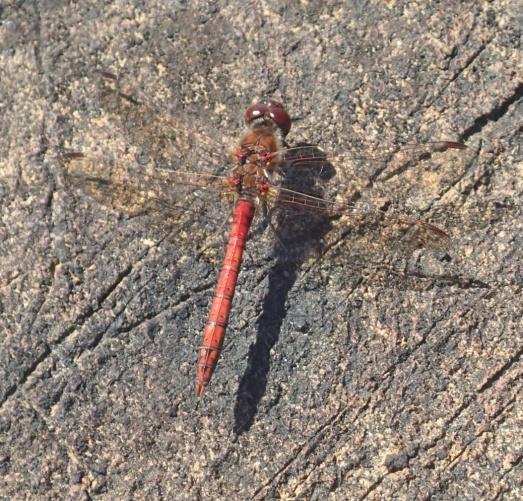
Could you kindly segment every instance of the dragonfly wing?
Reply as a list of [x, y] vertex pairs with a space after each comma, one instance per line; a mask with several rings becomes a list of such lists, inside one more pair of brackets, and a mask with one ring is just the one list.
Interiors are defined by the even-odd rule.
[[[395, 262], [411, 258], [418, 249], [426, 249], [442, 253], [452, 244], [444, 228], [430, 222], [430, 214], [425, 217], [408, 215], [400, 209], [405, 206], [401, 188], [409, 190], [412, 195], [420, 176], [415, 175], [416, 181], [406, 182], [408, 167], [399, 186], [395, 175], [385, 179], [367, 180], [367, 187], [357, 188], [345, 171], [346, 163], [336, 169], [336, 161], [340, 161], [339, 157], [331, 160], [320, 150], [312, 146], [301, 146], [287, 150], [285, 158], [286, 162], [283, 172], [283, 187], [274, 188], [272, 195], [278, 219], [278, 225], [283, 235], [292, 234], [284, 239], [286, 249], [294, 249], [293, 240], [303, 241], [312, 228], [316, 228], [316, 237], [323, 239], [323, 250], [342, 240], [347, 242], [344, 251], [352, 268], [371, 266], [376, 263]], [[465, 148], [461, 145], [440, 142], [424, 147], [418, 146], [409, 148], [408, 154], [403, 153], [403, 162], [427, 160], [430, 155], [445, 154], [448, 161], [448, 151], [452, 154]], [[431, 167], [422, 164], [420, 175], [430, 177]], [[442, 193], [434, 189], [426, 199], [436, 200]], [[408, 214], [423, 214], [426, 210], [416, 211], [407, 205]], [[304, 260], [303, 252], [293, 252], [288, 253]], [[401, 173], [396, 169], [397, 178], [402, 178]], [[336, 178], [330, 179], [336, 170]], [[422, 188], [429, 188], [425, 183]], [[444, 178], [449, 180], [446, 172]]]
[[133, 216], [145, 216], [148, 223], [160, 228], [176, 228], [178, 234], [188, 234], [187, 238], [202, 241], [202, 231], [209, 235], [228, 220], [229, 203], [222, 206], [223, 196], [231, 191], [227, 179], [229, 165], [221, 137], [216, 133], [212, 133], [209, 126], [188, 115], [181, 106], [173, 106], [172, 115], [159, 107], [148, 96], [122, 81], [113, 74], [102, 72], [87, 81], [86, 88], [96, 90], [100, 106], [88, 119], [74, 142], [82, 147], [78, 151], [62, 155], [67, 181], [70, 186], [79, 189], [107, 208], [124, 212]]
[[107, 156], [88, 156], [77, 152], [62, 155], [67, 186], [82, 191], [108, 209], [120, 211], [133, 216], [144, 216], [144, 224], [151, 225], [160, 229], [175, 229], [177, 238], [195, 238], [197, 227], [200, 241], [202, 231], [213, 231], [227, 219], [228, 209], [220, 203], [221, 196], [228, 189], [227, 178], [187, 172], [163, 170], [147, 169], [129, 163], [117, 161]]
[[[115, 159], [158, 169], [190, 171], [212, 175], [225, 174], [228, 167], [228, 154], [225, 148], [225, 138], [208, 123], [203, 122], [193, 115], [174, 99], [152, 99], [144, 93], [121, 81], [114, 75], [105, 72], [95, 74], [83, 81], [83, 91], [92, 104], [75, 124], [77, 131], [73, 145], [68, 145], [66, 149], [80, 151], [90, 155], [106, 157], [109, 151]], [[159, 106], [156, 101], [174, 102], [168, 110]]]
[[426, 212], [463, 178], [474, 158], [475, 151], [461, 143], [450, 141], [435, 141], [419, 144], [405, 144], [401, 145], [379, 144], [370, 150], [362, 147], [359, 151], [354, 150], [340, 151], [327, 154], [312, 145], [299, 145], [286, 149], [284, 154], [285, 170], [285, 178], [293, 182], [303, 175], [310, 188], [302, 189], [299, 183], [294, 186], [290, 183], [286, 188], [311, 194], [329, 201], [341, 201], [348, 204], [365, 199], [372, 201], [378, 199], [387, 199], [394, 204], [420, 214]]

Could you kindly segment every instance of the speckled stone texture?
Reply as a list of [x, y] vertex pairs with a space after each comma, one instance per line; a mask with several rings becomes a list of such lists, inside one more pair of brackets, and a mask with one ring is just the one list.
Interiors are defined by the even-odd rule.
[[[1, 499], [349, 499], [514, 500], [523, 498], [521, 263], [522, 105], [521, 6], [515, 1], [221, 2], [132, 1], [78, 2], [3, 2], [0, 11], [0, 493]], [[288, 141], [308, 141], [331, 153], [335, 177], [327, 182], [354, 202], [391, 203], [439, 224], [453, 239], [447, 253], [416, 252], [410, 259], [374, 263], [374, 241], [339, 217], [320, 227], [297, 220], [295, 236], [312, 249], [310, 255], [294, 262], [276, 254], [270, 230], [250, 239], [221, 360], [206, 395], [197, 400], [193, 387], [197, 351], [220, 263], [226, 227], [202, 226], [197, 231], [205, 252], [183, 246], [183, 236], [169, 235], [65, 189], [59, 152], [68, 149], [90, 150], [105, 133], [104, 144], [129, 153], [128, 135], [105, 119], [91, 80], [98, 69], [116, 72], [167, 114], [194, 117], [195, 135], [211, 129], [217, 145], [240, 134], [242, 111], [262, 94], [284, 101], [295, 121]], [[435, 139], [462, 141], [470, 146], [466, 156], [450, 165], [422, 158], [420, 166], [357, 167], [343, 152], [377, 155], [391, 143], [429, 141]], [[216, 200], [225, 226], [230, 213], [226, 201]]]

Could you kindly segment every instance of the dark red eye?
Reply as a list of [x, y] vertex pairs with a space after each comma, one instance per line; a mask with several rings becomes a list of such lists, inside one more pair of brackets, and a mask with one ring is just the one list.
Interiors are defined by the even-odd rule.
[[269, 100], [256, 103], [247, 109], [244, 115], [244, 118], [247, 124], [258, 118], [270, 118], [281, 130], [284, 136], [287, 135], [291, 127], [291, 119], [283, 105], [279, 101]]

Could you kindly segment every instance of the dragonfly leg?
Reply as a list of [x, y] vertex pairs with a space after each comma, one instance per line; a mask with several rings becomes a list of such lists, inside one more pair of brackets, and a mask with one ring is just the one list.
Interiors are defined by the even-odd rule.
[[263, 201], [259, 201], [261, 202], [257, 205], [257, 209], [261, 210], [261, 217], [257, 225], [253, 229], [252, 234], [260, 235], [265, 232], [266, 229], [270, 222], [270, 216], [271, 212], [268, 208], [266, 203]]

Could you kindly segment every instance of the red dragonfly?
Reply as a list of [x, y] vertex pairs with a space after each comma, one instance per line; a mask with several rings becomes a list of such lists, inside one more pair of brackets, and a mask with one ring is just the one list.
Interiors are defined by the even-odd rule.
[[[223, 160], [215, 141], [208, 136], [203, 142], [196, 127], [189, 126], [181, 120], [168, 118], [135, 91], [126, 89], [115, 75], [103, 71], [100, 75], [101, 97], [105, 110], [117, 115], [131, 140], [137, 139], [143, 150], [122, 152], [121, 157], [104, 151], [99, 155], [73, 151], [63, 154], [67, 181], [106, 206], [134, 213], [157, 213], [172, 220], [182, 228], [181, 220], [193, 219], [203, 213], [218, 212], [211, 198], [221, 193], [232, 195], [234, 206], [230, 235], [200, 348], [195, 381], [196, 394], [201, 397], [209, 383], [221, 352], [243, 254], [253, 218], [258, 210], [267, 217], [274, 208], [306, 211], [333, 216], [348, 215], [352, 217], [364, 214], [371, 217], [390, 233], [392, 227], [399, 230], [403, 243], [408, 242], [410, 248], [445, 246], [449, 238], [445, 231], [430, 223], [402, 215], [390, 215], [384, 210], [357, 207], [352, 203], [325, 198], [284, 187], [281, 182], [288, 167], [322, 170], [327, 163], [326, 155], [317, 148], [309, 146], [288, 146], [285, 139], [291, 128], [291, 118], [282, 104], [273, 100], [260, 101], [249, 107], [244, 114], [246, 129], [231, 153], [232, 167], [227, 174], [200, 169], [199, 165], [215, 161], [221, 167]], [[401, 148], [403, 158], [411, 160], [436, 153], [455, 152], [467, 148], [462, 143], [448, 141], [441, 141], [406, 147]], [[134, 167], [124, 160], [126, 155], [134, 156]], [[371, 161], [379, 161], [385, 157], [374, 156]], [[185, 227], [185, 234], [192, 232]]]

